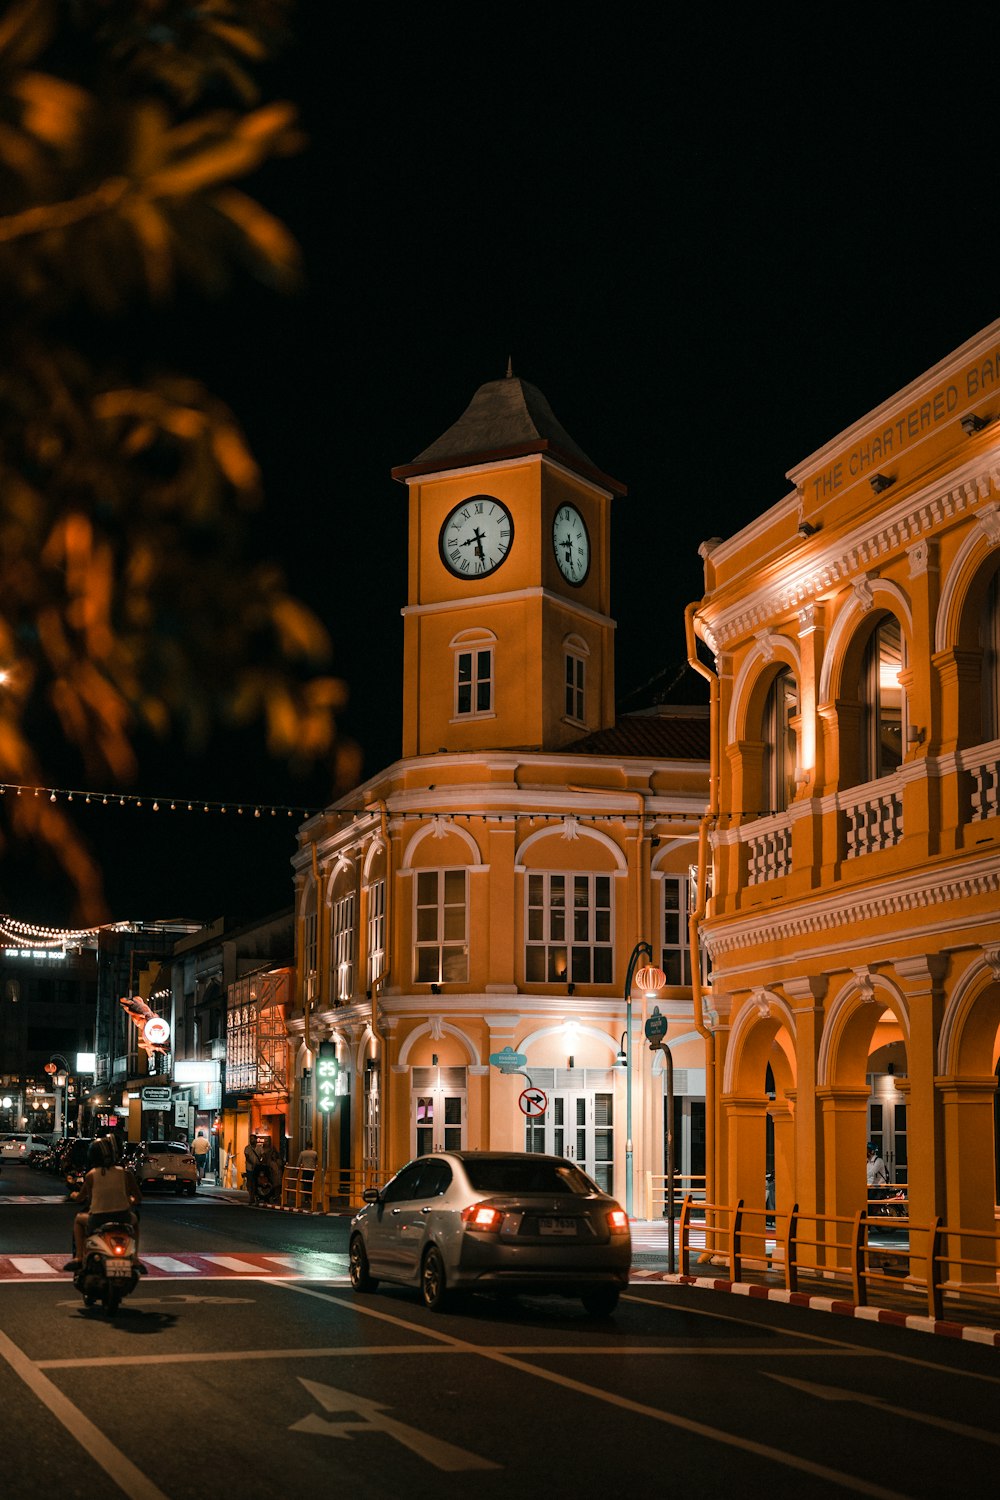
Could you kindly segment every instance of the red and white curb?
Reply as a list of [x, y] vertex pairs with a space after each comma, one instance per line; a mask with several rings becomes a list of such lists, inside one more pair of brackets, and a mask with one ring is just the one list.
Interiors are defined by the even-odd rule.
[[858, 1305], [845, 1301], [818, 1295], [789, 1291], [784, 1288], [737, 1282], [708, 1277], [687, 1276], [633, 1267], [629, 1281], [652, 1281], [744, 1296], [751, 1299], [775, 1301], [790, 1306], [822, 1311], [865, 1321], [909, 1329], [1000, 1348], [1000, 1330], [934, 1319], [929, 1317], [889, 1309]]

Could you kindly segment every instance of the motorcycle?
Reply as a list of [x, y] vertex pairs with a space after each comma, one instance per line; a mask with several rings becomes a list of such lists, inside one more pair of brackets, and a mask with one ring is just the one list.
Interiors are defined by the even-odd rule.
[[274, 1182], [266, 1165], [262, 1164], [257, 1167], [254, 1176], [254, 1189], [255, 1199], [258, 1204], [264, 1206], [274, 1206], [280, 1198], [280, 1186]]
[[131, 1223], [123, 1220], [105, 1222], [86, 1235], [82, 1269], [74, 1273], [73, 1285], [82, 1295], [86, 1306], [91, 1307], [99, 1300], [110, 1315], [117, 1311], [122, 1299], [134, 1290], [139, 1281], [135, 1232]]

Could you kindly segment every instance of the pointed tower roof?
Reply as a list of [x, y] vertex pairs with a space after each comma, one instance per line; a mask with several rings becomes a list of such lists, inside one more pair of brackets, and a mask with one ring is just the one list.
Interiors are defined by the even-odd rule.
[[625, 487], [600, 471], [560, 424], [543, 393], [531, 384], [513, 375], [509, 362], [507, 376], [480, 386], [462, 416], [434, 442], [417, 455], [411, 463], [392, 469], [393, 478], [401, 480], [427, 473], [546, 451], [569, 467], [619, 494], [625, 494]]

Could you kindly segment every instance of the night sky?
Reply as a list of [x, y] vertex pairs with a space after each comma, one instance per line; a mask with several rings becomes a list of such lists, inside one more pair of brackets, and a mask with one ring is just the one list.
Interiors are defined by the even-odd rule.
[[[869, 9], [855, 28], [849, 7], [791, 12], [663, 8], [658, 22], [646, 7], [424, 5], [337, 8], [303, 5], [299, 41], [273, 83], [301, 106], [311, 145], [300, 157], [270, 165], [252, 187], [294, 229], [305, 251], [309, 285], [291, 299], [240, 282], [223, 306], [187, 307], [162, 334], [162, 353], [202, 378], [236, 407], [265, 472], [268, 504], [256, 524], [257, 549], [282, 561], [295, 590], [327, 623], [351, 698], [342, 726], [361, 746], [368, 776], [399, 754], [407, 491], [389, 477], [457, 419], [481, 383], [502, 376], [507, 366], [544, 391], [559, 419], [597, 466], [629, 486], [613, 512], [613, 613], [618, 622], [617, 688], [624, 707], [662, 691], [701, 702], [698, 681], [683, 677], [683, 605], [703, 592], [699, 542], [738, 529], [789, 492], [786, 471], [1000, 315], [996, 267], [995, 38], [956, 20], [927, 25], [924, 10]], [[290, 902], [295, 821], [80, 808], [81, 827], [105, 865], [109, 903], [116, 917], [253, 918]], [[145, 746], [137, 791], [317, 806], [332, 794], [329, 773], [295, 777], [241, 736], [193, 758], [175, 744]], [[7, 863], [5, 904], [14, 917], [56, 924], [70, 919], [69, 897], [50, 871]]]

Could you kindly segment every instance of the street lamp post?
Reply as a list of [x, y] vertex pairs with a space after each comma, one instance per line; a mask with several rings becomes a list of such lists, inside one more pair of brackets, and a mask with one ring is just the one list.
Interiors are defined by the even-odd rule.
[[[626, 976], [624, 997], [626, 1005], [626, 1213], [631, 1218], [633, 1214], [634, 1193], [633, 1188], [632, 1080], [632, 1056], [633, 1050], [631, 993], [633, 980], [639, 983], [645, 993], [652, 994], [666, 983], [665, 973], [652, 964], [653, 953], [649, 942], [641, 941], [635, 945], [629, 960]], [[638, 960], [645, 955], [651, 962], [637, 973]]]

